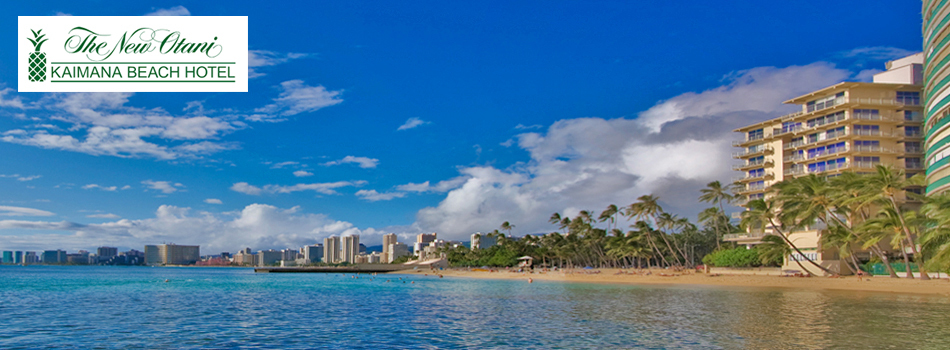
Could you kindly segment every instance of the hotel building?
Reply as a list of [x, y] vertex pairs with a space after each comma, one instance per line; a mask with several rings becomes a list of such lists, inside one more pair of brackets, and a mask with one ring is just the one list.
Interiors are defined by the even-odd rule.
[[359, 235], [351, 235], [342, 237], [341, 248], [341, 257], [342, 261], [350, 263], [356, 263], [356, 256], [358, 256], [360, 251]]
[[340, 237], [336, 236], [331, 236], [324, 239], [324, 251], [323, 262], [331, 264], [338, 263], [342, 260], [340, 254]]
[[[786, 179], [813, 174], [832, 177], [843, 172], [871, 173], [878, 164], [905, 170], [908, 176], [923, 172], [923, 157], [922, 110], [920, 97], [923, 69], [923, 53], [887, 62], [887, 71], [874, 75], [874, 83], [844, 82], [789, 100], [784, 103], [800, 105], [801, 111], [736, 129], [744, 138], [733, 143], [741, 150], [732, 155], [743, 163], [733, 166], [743, 174], [734, 179], [740, 203], [763, 198], [771, 185]], [[792, 233], [788, 236], [810, 258], [834, 271], [848, 270], [833, 251], [821, 249], [819, 245], [820, 227], [812, 230]], [[725, 240], [748, 245], [758, 244], [768, 230], [761, 232], [725, 235]], [[797, 264], [786, 259], [786, 268], [798, 269]]]
[[383, 262], [389, 262], [389, 258], [388, 254], [390, 245], [397, 243], [397, 234], [391, 233], [383, 236], [382, 252], [380, 259]]
[[950, 5], [944, 0], [924, 0], [922, 9], [923, 19], [923, 42], [924, 54], [923, 75], [924, 87], [923, 92], [926, 140], [927, 193], [945, 192], [950, 186], [950, 136], [950, 24]]
[[188, 265], [193, 264], [200, 260], [200, 246], [191, 246], [171, 244], [163, 244], [159, 245], [145, 245], [145, 265]]

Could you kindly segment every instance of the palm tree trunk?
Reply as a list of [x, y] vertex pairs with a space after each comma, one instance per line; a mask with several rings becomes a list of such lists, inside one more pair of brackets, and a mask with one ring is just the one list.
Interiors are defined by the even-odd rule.
[[[769, 221], [775, 231], [779, 233], [779, 236], [803, 258], [809, 262], [812, 265], [818, 268], [822, 271], [831, 275], [835, 275], [837, 274], [820, 265], [816, 263], [805, 255], [796, 245], [787, 238], [785, 234], [779, 230], [772, 219], [773, 218], [768, 218]], [[804, 271], [810, 275], [812, 273]]]
[[900, 247], [903, 258], [905, 263], [905, 267], [906, 273], [907, 273], [906, 278], [913, 279], [914, 277], [911, 268], [908, 255], [907, 256], [906, 250], [903, 239], [899, 239], [900, 245]]
[[[917, 262], [921, 280], [930, 280], [929, 276], [924, 267], [924, 263], [923, 256], [919, 252], [913, 240], [912, 235], [906, 223], [902, 213], [894, 197], [889, 195], [891, 203], [895, 210], [900, 221], [905, 237], [909, 244]], [[913, 277], [912, 272], [908, 269], [908, 276]]]
[[890, 264], [890, 262], [888, 258], [880, 248], [875, 244], [870, 247], [871, 251], [876, 254], [882, 261], [891, 278], [899, 278], [896, 272]]

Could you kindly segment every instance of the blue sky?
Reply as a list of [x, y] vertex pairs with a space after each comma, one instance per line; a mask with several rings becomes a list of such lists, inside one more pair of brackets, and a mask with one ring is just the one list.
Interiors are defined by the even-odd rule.
[[253, 2], [92, 2], [46, 1], [1, 3], [0, 46], [15, 48], [16, 15], [248, 15], [253, 76], [247, 93], [23, 94], [16, 92], [17, 52], [11, 48], [0, 53], [0, 249], [92, 249], [102, 244], [137, 249], [147, 243], [201, 244], [206, 252], [295, 247], [335, 234], [360, 234], [368, 245], [379, 244], [381, 233], [439, 232], [441, 237], [465, 240], [474, 231], [491, 231], [507, 220], [516, 225], [515, 234], [551, 231], [546, 219], [555, 211], [571, 215], [582, 209], [601, 210], [609, 204], [627, 205], [643, 194], [656, 193], [669, 211], [692, 218], [704, 206], [696, 201], [699, 187], [712, 180], [730, 181], [732, 128], [789, 112], [783, 100], [845, 80], [866, 80], [887, 61], [921, 50], [919, 1], [796, 2], [792, 4], [754, 1], [712, 5], [708, 2], [280, 2], [278, 6]]

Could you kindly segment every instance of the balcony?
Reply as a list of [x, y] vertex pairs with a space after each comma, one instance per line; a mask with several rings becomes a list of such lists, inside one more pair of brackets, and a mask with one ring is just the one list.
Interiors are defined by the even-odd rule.
[[786, 162], [793, 162], [805, 160], [805, 156], [802, 154], [796, 154], [798, 153], [791, 155], [787, 155], [783, 157], [783, 161]]
[[749, 175], [741, 176], [733, 178], [733, 182], [739, 182], [760, 181], [774, 178], [774, 175], [770, 172], [765, 171], [760, 175]]
[[771, 154], [773, 150], [771, 146], [765, 146], [753, 151], [746, 149], [737, 152], [733, 152], [732, 155], [733, 158], [741, 158], [754, 156], [762, 154]]
[[922, 147], [905, 147], [904, 153], [924, 153]]
[[723, 235], [723, 240], [728, 242], [747, 243], [752, 243], [761, 242], [761, 238], [767, 235], [773, 234], [771, 229], [767, 230], [757, 230], [752, 232], [748, 232], [727, 234]]
[[800, 141], [795, 141], [797, 142], [793, 142], [785, 143], [782, 148], [788, 150], [788, 149], [792, 149], [803, 146], [807, 143]]
[[732, 169], [738, 171], [752, 170], [750, 168], [761, 167], [772, 167], [774, 164], [772, 160], [766, 160], [764, 161], [759, 161], [752, 163], [739, 164], [733, 165]]
[[783, 174], [786, 176], [791, 176], [804, 175], [806, 172], [804, 168], [791, 168], [789, 169], [785, 169]]
[[898, 106], [919, 106], [920, 104], [919, 100], [907, 98], [900, 100], [893, 98], [848, 98], [847, 103], [861, 104], [866, 105], [871, 105]]
[[763, 183], [759, 183], [757, 184], [749, 184], [743, 187], [736, 190], [737, 194], [742, 194], [752, 192], [760, 191], [764, 191], [767, 187]]

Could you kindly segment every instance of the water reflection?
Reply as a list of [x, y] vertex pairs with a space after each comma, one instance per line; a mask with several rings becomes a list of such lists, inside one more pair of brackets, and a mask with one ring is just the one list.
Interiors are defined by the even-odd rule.
[[310, 348], [740, 348], [763, 349], [828, 348], [941, 348], [950, 331], [943, 326], [950, 304], [945, 297], [766, 289], [757, 290], [692, 287], [618, 286], [540, 282], [445, 279], [403, 275], [415, 284], [390, 276], [352, 278], [348, 275], [259, 275], [243, 269], [112, 269], [64, 267], [33, 270], [0, 268], [5, 283], [0, 284], [0, 312], [8, 320], [0, 330], [0, 348], [87, 347], [133, 348], [226, 347]]

